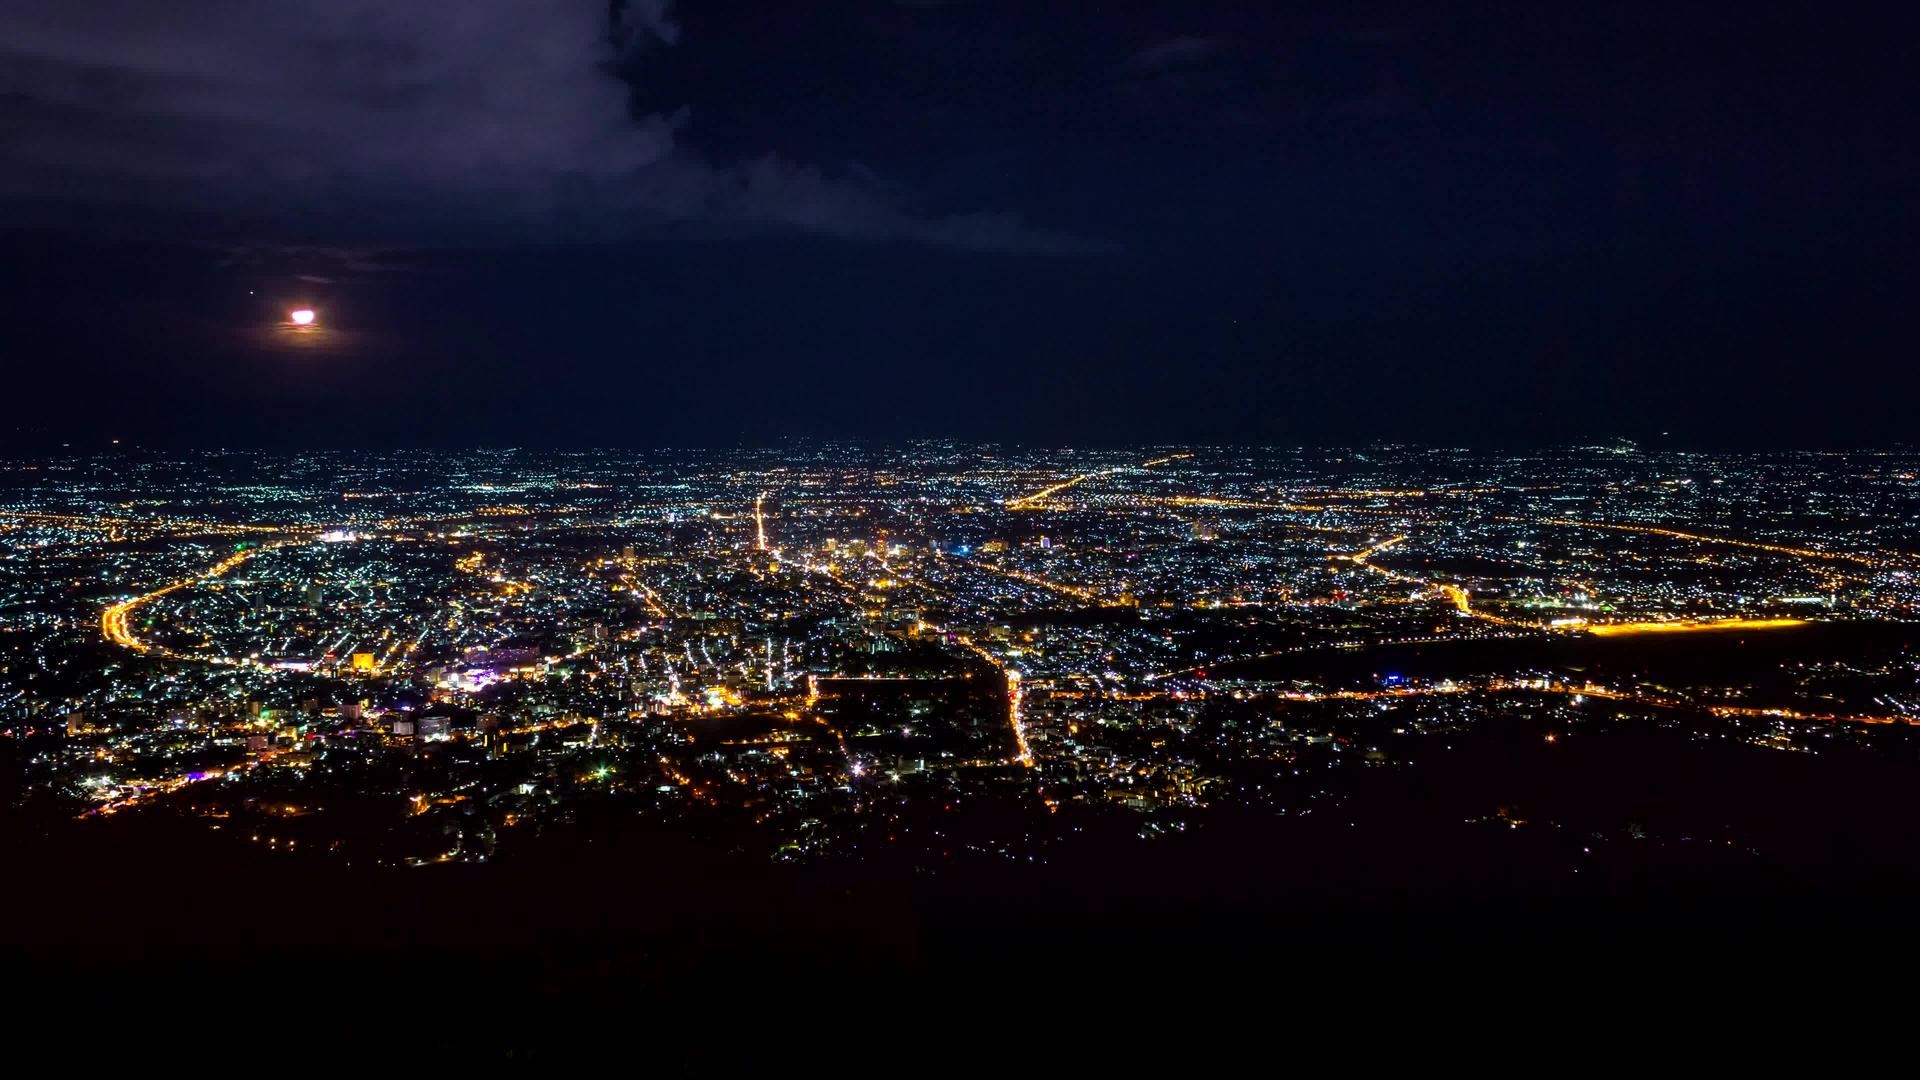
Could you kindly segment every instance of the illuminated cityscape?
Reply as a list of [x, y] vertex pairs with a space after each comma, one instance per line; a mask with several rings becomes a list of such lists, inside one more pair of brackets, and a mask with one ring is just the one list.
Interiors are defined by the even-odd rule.
[[458, 1076], [507, 1063], [581, 1075], [1181, 1077], [1239, 1071], [1739, 1067], [1741, 1055], [1847, 1074], [1903, 1053], [1903, 977], [1920, 962], [1920, 365], [1915, 364], [1914, 5], [1174, 2], [418, 0], [0, 3], [0, 943], [10, 1060], [25, 1074], [211, 1066]]
[[14, 461], [0, 518], [6, 531], [4, 718], [21, 806], [72, 819], [161, 816], [288, 857], [399, 867], [508, 858], [588, 805], [735, 832], [749, 857], [790, 863], [883, 858], [935, 871], [974, 860], [1044, 861], [1086, 829], [1157, 833], [1205, 826], [1214, 809], [1336, 813], [1365, 772], [1417, 770], [1461, 744], [1526, 730], [1557, 754], [1631, 726], [1681, 741], [1840, 757], [1910, 754], [1903, 729], [1920, 722], [1920, 662], [1909, 649], [1920, 600], [1920, 461], [1887, 454], [1716, 456], [1644, 453], [1629, 445], [1510, 456], [1434, 449], [1042, 451], [930, 441], [895, 447], [824, 444], [729, 452], [99, 455]]

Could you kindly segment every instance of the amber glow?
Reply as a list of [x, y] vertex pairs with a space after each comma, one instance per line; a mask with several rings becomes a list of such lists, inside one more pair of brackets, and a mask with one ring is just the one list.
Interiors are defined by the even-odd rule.
[[1648, 622], [1597, 624], [1582, 627], [1589, 633], [1601, 636], [1653, 633], [1668, 633], [1717, 630], [1753, 630], [1786, 628], [1805, 624], [1805, 620], [1793, 618], [1772, 618], [1756, 619], [1732, 617], [1717, 619], [1698, 619]]

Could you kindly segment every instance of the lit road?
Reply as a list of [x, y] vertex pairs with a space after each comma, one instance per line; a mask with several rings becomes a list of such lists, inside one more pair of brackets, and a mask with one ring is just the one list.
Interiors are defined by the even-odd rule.
[[181, 775], [146, 786], [130, 794], [85, 811], [79, 817], [107, 816], [202, 782], [242, 774], [279, 757], [282, 750], [270, 749], [252, 755], [244, 762], [229, 769], [214, 769]]
[[[1004, 676], [1008, 689], [1009, 722], [1015, 742], [1016, 751], [1015, 760], [1023, 766], [1031, 768], [1035, 763], [1028, 744], [1022, 712], [1024, 692], [1019, 671], [969, 637], [956, 635], [955, 641], [996, 668]], [[929, 627], [939, 632], [944, 632], [940, 627]]]
[[[1803, 712], [1784, 708], [1705, 705], [1678, 698], [1615, 689], [1590, 683], [1576, 685], [1541, 679], [1491, 679], [1475, 682], [1444, 682], [1435, 684], [1366, 690], [1312, 691], [1291, 690], [1276, 693], [1274, 697], [1294, 702], [1364, 701], [1476, 694], [1523, 693], [1543, 693], [1619, 701], [1653, 708], [1704, 712], [1719, 718], [1771, 718], [1806, 722], [1875, 725], [1920, 725], [1920, 719], [1895, 716]], [[1128, 700], [1184, 696], [1180, 691], [1128, 696]]]
[[1469, 593], [1464, 588], [1449, 583], [1430, 581], [1384, 568], [1367, 561], [1372, 557], [1405, 541], [1407, 536], [1394, 537], [1357, 553], [1342, 557], [1354, 564], [1399, 582], [1416, 585], [1423, 589], [1438, 591], [1445, 596], [1461, 614], [1502, 626], [1514, 626], [1522, 624], [1477, 609], [1472, 606]]
[[[1024, 696], [1020, 672], [994, 653], [967, 636], [953, 633], [935, 624], [925, 623], [927, 629], [948, 636], [957, 644], [989, 663], [1004, 676], [1008, 689], [1008, 720], [1015, 744], [1015, 762], [1030, 768], [1035, 764], [1029, 747], [1022, 711]], [[939, 590], [899, 571], [879, 556], [874, 555], [881, 566], [902, 580], [937, 594]]]
[[1818, 560], [1845, 561], [1878, 568], [1901, 566], [1902, 562], [1862, 555], [1805, 548], [1755, 541], [1699, 534], [1658, 527], [1591, 522], [1563, 519], [1541, 519], [1537, 524], [1639, 533], [1708, 544], [1737, 547]]
[[178, 580], [153, 591], [110, 606], [102, 612], [100, 624], [103, 635], [111, 642], [141, 653], [152, 653], [178, 659], [206, 659], [177, 654], [140, 641], [129, 628], [129, 617], [134, 611], [158, 598], [182, 589], [219, 578], [241, 565], [260, 552], [281, 545], [277, 543], [253, 549], [243, 549], [195, 576]]
[[[969, 560], [967, 566], [1043, 588], [1084, 601], [1110, 607], [1125, 606], [1121, 601], [1108, 599], [1093, 590], [1055, 581], [1018, 570], [997, 566], [983, 561]], [[943, 558], [944, 553], [935, 552]]]
[[1807, 620], [1795, 618], [1757, 618], [1728, 617], [1716, 619], [1696, 619], [1650, 622], [1591, 624], [1579, 627], [1587, 632], [1599, 636], [1726, 630], [1758, 630], [1786, 628], [1805, 625]]
[[1135, 466], [1119, 466], [1078, 475], [1028, 495], [1008, 500], [1004, 505], [1010, 510], [1036, 509], [1051, 497], [1086, 481], [1120, 473], [1150, 468], [1189, 458], [1190, 454], [1181, 453], [1150, 460]]

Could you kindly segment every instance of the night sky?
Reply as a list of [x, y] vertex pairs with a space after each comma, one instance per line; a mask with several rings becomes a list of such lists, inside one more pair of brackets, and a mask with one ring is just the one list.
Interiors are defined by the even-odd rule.
[[[1913, 5], [1136, 3], [501, 0], [11, 0], [0, 7], [0, 418], [9, 444], [213, 446], [728, 445], [793, 437], [959, 437], [1053, 444], [1187, 443], [1535, 445], [1617, 439], [1694, 446], [1890, 445], [1916, 436], [1914, 195], [1920, 188]], [[294, 306], [317, 309], [321, 330], [297, 335], [280, 326]]]

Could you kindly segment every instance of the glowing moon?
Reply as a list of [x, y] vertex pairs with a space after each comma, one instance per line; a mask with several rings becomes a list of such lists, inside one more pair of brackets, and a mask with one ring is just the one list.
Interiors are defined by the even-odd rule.
[[293, 324], [302, 326], [311, 325], [315, 320], [315, 311], [308, 309], [300, 309], [290, 312], [290, 319]]

